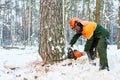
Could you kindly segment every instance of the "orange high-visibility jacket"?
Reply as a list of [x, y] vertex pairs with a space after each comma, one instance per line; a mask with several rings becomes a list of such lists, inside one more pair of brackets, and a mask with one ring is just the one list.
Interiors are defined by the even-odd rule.
[[82, 35], [86, 38], [88, 39], [92, 37], [90, 36], [92, 36], [94, 31], [96, 28], [96, 23], [94, 22], [89, 22], [87, 25], [83, 26]]

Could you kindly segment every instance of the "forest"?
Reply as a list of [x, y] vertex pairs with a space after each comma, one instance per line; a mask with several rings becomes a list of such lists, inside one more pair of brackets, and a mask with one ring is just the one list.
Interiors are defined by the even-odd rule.
[[[0, 80], [119, 80], [120, 78], [120, 21], [120, 0], [0, 0]], [[84, 50], [87, 40], [84, 36], [80, 36], [75, 44], [70, 48], [82, 54], [76, 58], [68, 58], [69, 50], [69, 44], [73, 36], [77, 32], [70, 28], [69, 22], [74, 16], [82, 20], [89, 22], [94, 22], [100, 24], [104, 27], [100, 32], [104, 32], [103, 29], [108, 30], [110, 34], [110, 38], [108, 39], [109, 43], [107, 46], [106, 42], [106, 38], [103, 39], [104, 46], [99, 46], [99, 51], [95, 48], [89, 50], [93, 50], [94, 54], [90, 59], [88, 53]], [[104, 66], [103, 70], [101, 67], [101, 60], [103, 63], [108, 62]], [[91, 60], [93, 56], [95, 57]], [[74, 26], [75, 28], [75, 23]]]
[[[38, 39], [39, 35], [40, 23], [40, 1], [38, 0], [0, 0], [0, 46], [13, 45], [13, 46], [18, 45], [35, 45], [37, 44], [39, 40]], [[62, 13], [63, 11], [60, 12], [64, 15], [64, 26], [66, 29], [65, 31], [68, 38], [67, 41], [68, 40], [72, 31], [69, 28], [68, 22], [71, 17], [78, 17], [82, 19], [87, 20], [95, 21], [101, 24], [107, 28], [110, 32], [111, 37], [110, 38], [111, 44], [117, 44], [117, 29], [119, 25], [119, 2], [120, 4], [119, 0], [64, 0], [64, 5], [62, 6], [64, 9], [64, 13]], [[96, 2], [96, 1], [101, 1], [97, 3]], [[59, 15], [60, 13], [55, 13]], [[45, 1], [47, 4], [47, 0]], [[98, 10], [97, 8], [98, 5]], [[59, 6], [58, 8], [60, 8]], [[44, 10], [43, 12], [45, 12]], [[49, 0], [48, 1], [49, 3]], [[42, 3], [41, 4], [42, 6]]]
[[[59, 55], [60, 56], [58, 57], [63, 56], [65, 47], [69, 42], [75, 32], [70, 29], [68, 24], [69, 20], [73, 17], [77, 17], [81, 19], [90, 21], [94, 21], [101, 24], [102, 25], [110, 32], [110, 45], [118, 45], [118, 49], [119, 48], [120, 42], [119, 36], [120, 32], [119, 28], [120, 24], [120, 0], [0, 0], [0, 46], [5, 47], [24, 46], [38, 46], [39, 44], [39, 54], [42, 54], [41, 56], [47, 54], [45, 53], [51, 54], [55, 56]], [[76, 44], [77, 45], [82, 45], [85, 43], [86, 39], [85, 40], [82, 36]], [[60, 55], [58, 54], [61, 53]]]
[[39, 23], [39, 0], [0, 0], [0, 46], [12, 46], [21, 45], [19, 46], [33, 45], [38, 44], [38, 39]]

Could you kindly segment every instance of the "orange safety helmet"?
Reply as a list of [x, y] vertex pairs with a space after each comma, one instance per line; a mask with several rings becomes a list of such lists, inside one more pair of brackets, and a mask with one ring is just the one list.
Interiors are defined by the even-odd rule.
[[75, 17], [69, 20], [70, 29], [71, 28], [73, 28], [75, 23], [75, 21], [81, 22], [80, 21], [80, 19]]

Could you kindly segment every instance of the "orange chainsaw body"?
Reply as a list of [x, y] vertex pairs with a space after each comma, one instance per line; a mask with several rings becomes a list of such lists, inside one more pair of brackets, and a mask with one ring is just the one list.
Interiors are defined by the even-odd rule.
[[80, 58], [79, 57], [83, 56], [82, 52], [78, 51], [79, 50], [74, 50], [73, 52], [73, 56], [76, 58]]

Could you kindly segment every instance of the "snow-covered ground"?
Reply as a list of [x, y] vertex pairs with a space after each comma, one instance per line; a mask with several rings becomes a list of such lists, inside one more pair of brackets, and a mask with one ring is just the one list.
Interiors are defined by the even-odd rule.
[[[89, 62], [86, 55], [82, 56], [82, 57], [76, 60], [65, 60], [59, 63], [57, 63], [53, 65], [45, 65], [44, 67], [40, 65], [40, 61], [41, 61], [40, 57], [38, 54], [38, 48], [36, 47], [27, 47], [24, 49], [8, 49], [0, 48], [0, 80], [119, 80], [120, 78], [120, 50], [117, 50], [117, 46], [115, 45], [109, 45], [107, 50], [108, 52], [108, 59], [110, 70], [110, 71], [105, 70], [99, 71], [99, 61], [98, 57], [95, 61], [96, 61], [96, 66], [94, 65], [89, 64]], [[18, 68], [12, 70], [5, 66], [13, 66]], [[78, 49], [82, 51], [83, 50], [83, 46], [78, 46], [77, 50]]]

